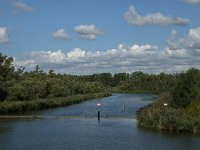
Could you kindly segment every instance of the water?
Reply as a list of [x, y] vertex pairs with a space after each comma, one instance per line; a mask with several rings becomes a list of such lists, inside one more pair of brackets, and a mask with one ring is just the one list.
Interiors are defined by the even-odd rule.
[[[41, 114], [47, 116], [68, 116], [92, 118], [97, 117], [97, 112], [99, 109], [101, 113], [101, 117], [105, 118], [116, 117], [120, 117], [125, 118], [129, 117], [131, 118], [135, 118], [135, 114], [136, 112], [139, 108], [152, 102], [152, 101], [155, 96], [151, 95], [139, 94], [113, 94], [113, 96], [104, 98], [97, 99], [92, 101], [86, 101], [86, 102], [68, 107], [63, 108], [51, 109], [47, 111], [38, 112], [34, 115], [39, 115]], [[100, 105], [102, 106], [97, 106], [98, 103], [102, 104]]]
[[[137, 128], [137, 122], [135, 119], [135, 111], [140, 107], [152, 102], [153, 95], [135, 94], [122, 94], [114, 94], [113, 97], [98, 99], [63, 108], [52, 109], [47, 111], [41, 111], [36, 113], [37, 115], [52, 116], [71, 116], [71, 118], [60, 117], [58, 118], [31, 119], [5, 120], [0, 120], [0, 150], [56, 150], [110, 150], [110, 149], [117, 150], [189, 150], [187, 149], [196, 150], [200, 150], [200, 137], [187, 134], [170, 134], [155, 132]], [[102, 118], [100, 122], [98, 122], [96, 117], [98, 108], [100, 109]], [[101, 108], [96, 107], [96, 103], [101, 103]], [[123, 108], [125, 103], [125, 109]]]

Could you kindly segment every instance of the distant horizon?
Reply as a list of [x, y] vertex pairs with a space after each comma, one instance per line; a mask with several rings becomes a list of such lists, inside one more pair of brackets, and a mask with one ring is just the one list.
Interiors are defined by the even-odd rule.
[[37, 64], [43, 71], [53, 70], [57, 73], [76, 75], [91, 75], [97, 73], [130, 73], [138, 71], [150, 74], [158, 74], [162, 72], [169, 74], [178, 73], [193, 68], [200, 69], [200, 21], [199, 17], [200, 11], [200, 0], [172, 0], [164, 1], [154, 0], [150, 1], [140, 0], [125, 0], [127, 1], [105, 0], [98, 1], [90, 0], [58, 0], [60, 1], [50, 0], [48, 2], [37, 0], [2, 0], [0, 7], [0, 53], [14, 58], [14, 65], [17, 67], [23, 66], [29, 71], [33, 70]]
[[[140, 70], [136, 70], [132, 72], [99, 72], [88, 74], [77, 74], [62, 72], [56, 72], [55, 70], [51, 69], [47, 70], [44, 70], [38, 66], [40, 71], [42, 71], [44, 73], [48, 74], [49, 72], [49, 71], [53, 70], [54, 73], [57, 74], [65, 75], [80, 76], [85, 76], [98, 74], [102, 74], [106, 73], [107, 75], [107, 73], [112, 75], [113, 77], [116, 74], [125, 73], [131, 75], [132, 73], [141, 72], [145, 74], [152, 75], [158, 75], [163, 73], [167, 75], [177, 74], [184, 73], [191, 69], [196, 69], [200, 70], [200, 69], [193, 67], [189, 68], [186, 70], [182, 70], [174, 72], [168, 73], [164, 72], [152, 73], [145, 72]], [[24, 72], [31, 72], [35, 70], [35, 68], [31, 69], [33, 70], [27, 70], [25, 67]], [[18, 67], [20, 68], [22, 67], [23, 69], [23, 66]], [[19, 68], [15, 68], [15, 70], [17, 69]]]

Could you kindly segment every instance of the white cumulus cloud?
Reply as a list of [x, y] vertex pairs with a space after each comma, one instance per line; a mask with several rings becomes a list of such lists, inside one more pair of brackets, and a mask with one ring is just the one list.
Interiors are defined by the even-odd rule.
[[8, 31], [7, 27], [0, 27], [0, 43], [6, 43], [10, 42], [10, 37], [9, 39]]
[[63, 63], [63, 62], [65, 58], [65, 54], [60, 50], [56, 50], [58, 51], [35, 51], [31, 52], [30, 56], [32, 57], [30, 58], [34, 58], [35, 62], [46, 63], [53, 63], [58, 64]]
[[174, 39], [171, 39], [166, 42], [169, 44], [169, 45], [171, 49], [196, 49], [200, 48], [200, 27], [196, 27], [198, 28], [193, 28], [189, 29], [189, 30], [186, 36], [182, 38], [177, 41], [174, 41]]
[[76, 60], [80, 58], [85, 57], [86, 52], [85, 51], [80, 49], [81, 48], [75, 48], [75, 49], [71, 51], [68, 53], [67, 52], [67, 57], [70, 59]]
[[186, 49], [175, 49], [177, 50], [172, 49], [172, 50], [168, 48], [166, 50], [165, 48], [165, 53], [167, 57], [173, 58], [176, 59], [185, 59], [189, 58], [190, 54], [189, 53]]
[[91, 40], [95, 40], [97, 36], [97, 35], [101, 35], [104, 34], [104, 31], [98, 28], [93, 24], [88, 25], [88, 24], [83, 25], [83, 24], [81, 25], [77, 25], [79, 26], [74, 27], [75, 32], [77, 32], [82, 39]]
[[54, 36], [52, 37], [63, 40], [67, 40], [71, 37], [65, 32], [65, 30], [61, 28], [62, 29], [59, 29], [51, 34]]
[[200, 27], [198, 28], [194, 28], [189, 30], [188, 37], [187, 38], [191, 41], [191, 45], [193, 46], [198, 45], [200, 46]]
[[190, 21], [189, 19], [178, 17], [168, 16], [164, 15], [161, 13], [160, 12], [147, 14], [146, 16], [141, 16], [136, 10], [134, 6], [130, 6], [128, 11], [126, 13], [125, 11], [124, 17], [127, 22], [128, 23], [134, 25], [139, 25], [137, 26], [146, 25], [158, 25], [162, 26], [175, 25], [185, 25], [189, 23]]
[[14, 7], [19, 10], [26, 12], [33, 12], [34, 9], [30, 6], [20, 1], [13, 1]]
[[19, 60], [16, 58], [14, 58], [14, 65], [16, 68], [23, 67], [27, 68], [31, 68], [31, 69], [35, 67], [37, 64], [35, 61], [30, 59], [31, 60]]
[[[149, 66], [157, 64], [157, 62], [150, 62], [150, 59], [155, 60], [158, 51], [157, 47], [150, 45], [139, 45], [135, 44], [131, 46], [124, 44], [118, 44], [117, 48], [109, 49], [105, 51], [87, 51], [80, 48], [76, 48], [66, 53], [60, 50], [54, 51], [34, 51], [30, 53], [30, 60], [16, 61], [19, 67], [20, 63], [25, 66], [31, 66], [29, 65], [24, 65], [31, 62], [36, 63], [46, 69], [53, 68], [57, 70], [62, 68], [62, 72], [69, 73], [82, 74], [89, 73], [106, 72], [110, 71], [111, 72], [116, 72], [120, 70], [120, 68], [123, 69], [127, 68], [132, 69], [133, 66], [140, 68], [140, 66], [144, 66], [148, 65]], [[122, 71], [128, 71], [127, 69]]]
[[[164, 55], [166, 56], [166, 60], [170, 63], [173, 63], [174, 69], [178, 69], [178, 68], [182, 67], [182, 71], [191, 67], [195, 67], [200, 69], [200, 27], [197, 28], [195, 28], [189, 29], [187, 35], [184, 37], [175, 41], [173, 38], [166, 43], [168, 43], [168, 47], [166, 47], [164, 51]], [[172, 34], [173, 36], [173, 33]]]

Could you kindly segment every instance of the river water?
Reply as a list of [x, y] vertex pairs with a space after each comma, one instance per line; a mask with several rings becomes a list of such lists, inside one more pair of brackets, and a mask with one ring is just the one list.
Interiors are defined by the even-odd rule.
[[[110, 97], [92, 100], [67, 107], [47, 110], [34, 113], [35, 115], [48, 116], [64, 116], [62, 117], [51, 117], [39, 119], [26, 119], [4, 120], [0, 120], [0, 150], [112, 150], [110, 149], [117, 150], [200, 150], [200, 137], [187, 134], [174, 134], [155, 132], [143, 129], [137, 128], [137, 122], [135, 118], [135, 114], [137, 109], [152, 102], [155, 96], [142, 94], [127, 94], [117, 93]], [[99, 123], [97, 119], [97, 113], [98, 109], [101, 113], [101, 118]], [[101, 104], [101, 107], [97, 106], [97, 102]]]

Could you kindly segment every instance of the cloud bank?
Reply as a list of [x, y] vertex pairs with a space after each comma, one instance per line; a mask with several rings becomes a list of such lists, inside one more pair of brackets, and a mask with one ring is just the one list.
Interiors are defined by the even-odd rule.
[[158, 12], [156, 13], [152, 13], [148, 14], [145, 16], [141, 16], [136, 10], [134, 6], [130, 6], [128, 11], [124, 13], [124, 17], [127, 22], [128, 23], [130, 24], [139, 26], [144, 25], [158, 25], [162, 26], [175, 25], [186, 25], [191, 21], [188, 19], [179, 17], [167, 16], [163, 15], [163, 14]]
[[177, 72], [188, 69], [191, 67], [195, 67], [200, 68], [200, 27], [196, 28], [189, 29], [189, 30], [186, 36], [176, 41], [173, 39], [176, 35], [177, 31], [173, 30], [171, 33], [173, 38], [168, 39], [168, 45], [164, 48], [160, 48], [157, 46], [148, 44], [142, 45], [135, 44], [131, 45], [124, 44], [120, 44], [115, 48], [104, 51], [98, 51], [100, 50], [92, 51], [84, 50], [80, 48], [75, 48], [68, 52], [64, 52], [63, 50], [43, 51], [32, 51], [29, 55], [29, 59], [19, 60], [15, 58], [15, 66], [24, 66], [29, 69], [33, 69], [37, 65], [41, 66], [42, 69], [46, 70], [53, 69], [58, 72], [64, 73], [77, 74], [88, 74], [104, 72], [125, 72], [142, 71], [150, 73], [158, 73], [163, 72], [172, 73]]

